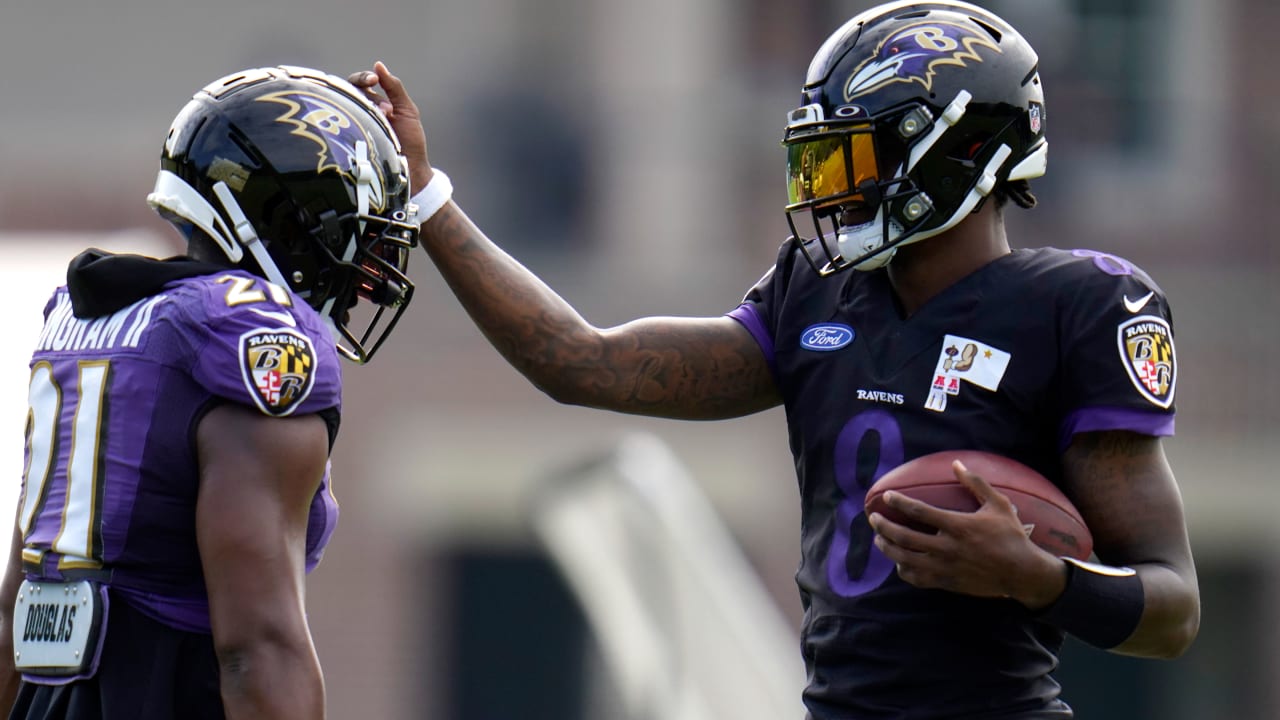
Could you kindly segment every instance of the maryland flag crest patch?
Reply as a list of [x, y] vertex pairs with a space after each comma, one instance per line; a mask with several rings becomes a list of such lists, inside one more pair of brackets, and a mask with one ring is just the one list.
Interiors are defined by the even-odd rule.
[[309, 338], [295, 331], [282, 329], [259, 329], [243, 334], [240, 339], [240, 359], [243, 380], [255, 403], [264, 413], [274, 416], [287, 416], [296, 410], [311, 392], [315, 377], [316, 354]]
[[1167, 409], [1173, 404], [1176, 381], [1176, 364], [1172, 332], [1169, 324], [1164, 318], [1148, 315], [1133, 318], [1118, 326], [1117, 342], [1121, 359], [1134, 386], [1141, 395], [1156, 406]]

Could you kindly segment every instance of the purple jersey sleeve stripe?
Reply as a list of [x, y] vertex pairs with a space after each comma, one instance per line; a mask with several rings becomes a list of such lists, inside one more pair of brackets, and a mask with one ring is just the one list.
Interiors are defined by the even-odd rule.
[[1064, 420], [1060, 429], [1060, 450], [1065, 450], [1075, 434], [1083, 432], [1114, 430], [1125, 430], [1155, 436], [1172, 436], [1174, 432], [1174, 414], [1117, 407], [1085, 407], [1072, 412]]
[[773, 341], [756, 308], [753, 303], [744, 303], [728, 313], [728, 316], [740, 322], [752, 335], [760, 347], [775, 378], [777, 377], [777, 369]]

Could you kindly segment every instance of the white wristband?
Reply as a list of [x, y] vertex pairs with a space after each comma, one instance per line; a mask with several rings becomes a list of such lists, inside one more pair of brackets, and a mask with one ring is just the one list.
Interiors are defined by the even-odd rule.
[[412, 197], [410, 202], [417, 206], [416, 220], [418, 224], [424, 223], [436, 214], [451, 198], [453, 191], [453, 187], [450, 179], [442, 170], [435, 168], [431, 179], [424, 188]]

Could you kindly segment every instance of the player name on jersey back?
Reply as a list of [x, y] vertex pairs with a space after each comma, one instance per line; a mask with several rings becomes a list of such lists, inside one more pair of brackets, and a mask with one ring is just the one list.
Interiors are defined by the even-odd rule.
[[69, 352], [137, 349], [145, 332], [149, 328], [154, 308], [168, 298], [163, 294], [144, 298], [113, 313], [95, 318], [78, 318], [73, 314], [70, 296], [66, 291], [59, 291], [56, 296], [55, 306], [49, 313], [36, 345], [36, 352]]

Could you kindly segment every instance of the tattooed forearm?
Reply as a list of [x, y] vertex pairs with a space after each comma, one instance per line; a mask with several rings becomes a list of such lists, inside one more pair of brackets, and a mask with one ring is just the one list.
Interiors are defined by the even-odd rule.
[[639, 320], [605, 332], [607, 352], [595, 369], [608, 369], [608, 373], [596, 378], [618, 385], [590, 387], [616, 409], [644, 414], [693, 419], [710, 419], [736, 416], [773, 406], [779, 402], [771, 375], [760, 349], [744, 328], [730, 318], [684, 318], [661, 317]]
[[522, 374], [557, 401], [638, 414], [691, 419], [708, 419], [738, 416], [774, 406], [780, 401], [765, 359], [749, 333], [731, 318], [648, 318], [607, 330], [596, 329], [553, 290], [489, 240], [452, 204], [423, 226], [423, 243], [449, 286], [490, 343]]

